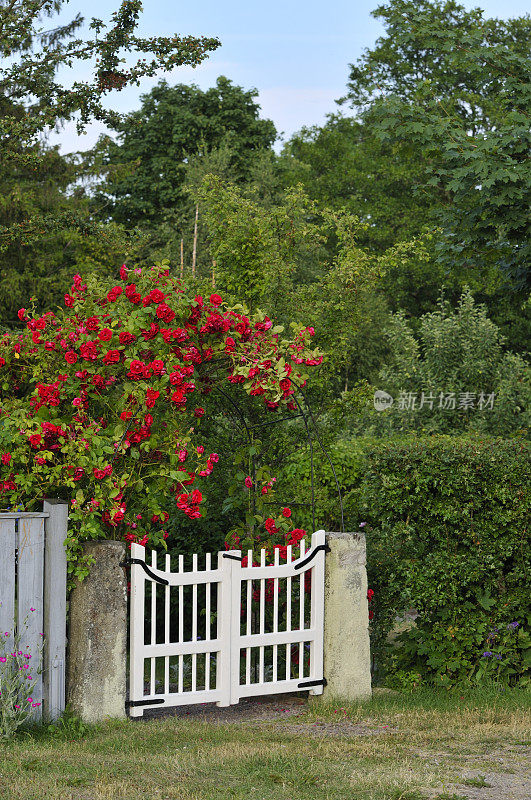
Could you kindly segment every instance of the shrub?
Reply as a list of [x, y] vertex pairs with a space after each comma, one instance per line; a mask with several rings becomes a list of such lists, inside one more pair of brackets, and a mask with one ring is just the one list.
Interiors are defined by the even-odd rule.
[[512, 684], [523, 680], [530, 664], [529, 635], [526, 628], [530, 602], [525, 578], [529, 573], [529, 552], [526, 535], [530, 517], [531, 445], [519, 440], [438, 436], [389, 440], [368, 446], [365, 452], [366, 466], [360, 486], [360, 506], [367, 518], [367, 536], [369, 584], [374, 590], [373, 648], [381, 665], [384, 641], [395, 624], [396, 616], [410, 607], [418, 613], [415, 624], [398, 635], [395, 644], [395, 667], [399, 670], [415, 670], [424, 679], [447, 685], [466, 680], [495, 679]]
[[201, 420], [214, 414], [218, 406], [212, 396], [214, 388], [248, 394], [270, 410], [296, 410], [295, 385], [305, 385], [307, 367], [321, 363], [322, 357], [310, 346], [313, 329], [292, 324], [293, 338], [281, 338], [283, 329], [257, 310], [250, 316], [242, 306], [229, 307], [217, 293], [207, 299], [196, 295], [172, 275], [165, 261], [147, 270], [121, 268], [119, 281], [89, 278], [86, 283], [76, 274], [70, 293], [65, 294], [65, 308], [40, 315], [22, 308], [18, 315], [26, 327], [22, 333], [4, 335], [0, 340], [0, 494], [4, 508], [22, 504], [26, 511], [49, 495], [70, 499], [68, 546], [71, 570], [81, 577], [88, 566], [77, 558], [82, 540], [93, 538], [118, 538], [158, 546], [169, 535], [165, 526], [172, 506], [192, 521], [202, 516], [203, 495], [198, 486], [215, 471], [220, 455], [207, 451], [201, 437]]

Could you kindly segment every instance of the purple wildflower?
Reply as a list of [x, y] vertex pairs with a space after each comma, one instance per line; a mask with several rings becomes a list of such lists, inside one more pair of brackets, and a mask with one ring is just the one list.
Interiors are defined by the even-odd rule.
[[483, 653], [481, 657], [484, 658], [488, 658], [492, 656], [492, 652], [488, 651], [487, 651]]
[[514, 621], [510, 623], [509, 623], [507, 627], [508, 629], [512, 630], [516, 630], [519, 626], [520, 623], [518, 621]]

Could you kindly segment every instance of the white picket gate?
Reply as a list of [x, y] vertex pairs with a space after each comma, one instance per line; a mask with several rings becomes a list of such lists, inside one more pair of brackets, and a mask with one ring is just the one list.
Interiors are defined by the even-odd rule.
[[[65, 709], [66, 593], [67, 568], [64, 544], [67, 533], [68, 505], [62, 501], [44, 500], [43, 513], [0, 513], [0, 634], [4, 640], [7, 652], [12, 649], [14, 632], [18, 631], [26, 651], [31, 654], [34, 677], [31, 686], [31, 696], [35, 704], [34, 717], [40, 719], [43, 708], [47, 719], [56, 719]], [[43, 647], [42, 672], [37, 675], [36, 670], [39, 652]]]
[[131, 716], [142, 716], [145, 708], [216, 702], [220, 707], [234, 704], [244, 697], [309, 689], [312, 695], [323, 692], [323, 643], [325, 532], [319, 531], [312, 535], [309, 549], [303, 539], [296, 555], [288, 545], [285, 562], [281, 563], [277, 548], [273, 565], [265, 564], [265, 550], [261, 551], [260, 565], [253, 566], [251, 550], [247, 555], [247, 566], [242, 566], [241, 551], [218, 552], [217, 566], [213, 568], [211, 554], [205, 555], [205, 569], [198, 569], [198, 555], [192, 556], [192, 569], [186, 572], [184, 555], [178, 557], [178, 571], [171, 571], [170, 555], [165, 556], [163, 570], [157, 561], [157, 553], [152, 551], [150, 565], [146, 561], [145, 548], [134, 543], [131, 547], [131, 582], [129, 704]]

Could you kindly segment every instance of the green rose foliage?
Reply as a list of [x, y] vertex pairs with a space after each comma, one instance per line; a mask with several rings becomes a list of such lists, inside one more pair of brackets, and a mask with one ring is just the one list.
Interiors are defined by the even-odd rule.
[[201, 517], [203, 497], [198, 486], [214, 471], [220, 455], [206, 451], [201, 441], [201, 420], [219, 405], [216, 389], [225, 383], [224, 392], [242, 391], [264, 402], [269, 410], [295, 410], [294, 387], [306, 383], [306, 367], [321, 363], [322, 357], [310, 347], [311, 330], [295, 325], [292, 339], [282, 338], [283, 329], [258, 310], [249, 316], [243, 306], [228, 307], [217, 293], [207, 300], [191, 294], [180, 281], [172, 277], [165, 261], [149, 270], [121, 268], [119, 283], [92, 277], [85, 282], [76, 274], [70, 293], [65, 295], [65, 308], [37, 316], [21, 308], [19, 318], [27, 324], [23, 334], [6, 334], [0, 341], [0, 447], [1, 457], [0, 490], [3, 508], [35, 508], [45, 496], [58, 496], [71, 501], [68, 543], [71, 573], [84, 574], [79, 543], [90, 538], [120, 538], [156, 546], [164, 543], [170, 510], [176, 508], [192, 520]]

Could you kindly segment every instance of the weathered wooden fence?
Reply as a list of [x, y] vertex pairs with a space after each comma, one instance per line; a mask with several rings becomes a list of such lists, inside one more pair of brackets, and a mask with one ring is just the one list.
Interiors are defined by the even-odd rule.
[[29, 513], [17, 512], [0, 514], [0, 632], [11, 645], [15, 630], [21, 635], [23, 643], [35, 657], [44, 643], [43, 670], [32, 688], [32, 700], [43, 705], [35, 707], [35, 716], [40, 718], [42, 710], [46, 719], [56, 719], [65, 708], [66, 588], [66, 557], [64, 543], [67, 533], [68, 505], [62, 501], [45, 500], [42, 513]]

